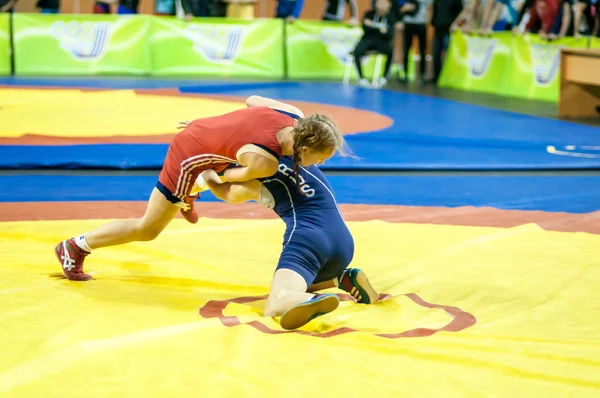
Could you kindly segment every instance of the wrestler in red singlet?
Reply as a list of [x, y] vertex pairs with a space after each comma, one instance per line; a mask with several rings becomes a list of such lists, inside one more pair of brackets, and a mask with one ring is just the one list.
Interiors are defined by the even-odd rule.
[[237, 163], [239, 155], [245, 152], [258, 152], [267, 156], [271, 156], [277, 161], [281, 156], [281, 148], [277, 138], [278, 131], [286, 127], [294, 127], [297, 121], [285, 112], [272, 109], [268, 107], [248, 107], [224, 115], [194, 120], [180, 133], [175, 136], [170, 146], [159, 178], [158, 189], [173, 203], [184, 201], [189, 194], [198, 175], [204, 170], [213, 169], [218, 172], [222, 170], [232, 163]]
[[140, 218], [115, 220], [92, 230], [62, 241], [55, 248], [55, 254], [62, 266], [64, 275], [69, 279], [80, 281], [89, 280], [93, 277], [83, 271], [84, 259], [95, 249], [138, 241], [149, 241], [156, 238], [180, 211], [189, 222], [194, 223], [199, 220], [194, 210], [194, 200], [199, 197], [190, 195], [199, 174], [206, 170], [224, 171], [228, 165], [239, 163], [241, 167], [225, 171], [224, 178], [229, 182], [244, 181], [271, 176], [276, 173], [279, 159], [283, 154], [293, 156], [297, 165], [307, 166], [324, 162], [344, 145], [343, 137], [333, 122], [325, 116], [316, 114], [304, 117], [302, 111], [291, 105], [259, 96], [251, 96], [246, 100], [247, 108], [219, 116], [199, 119], [185, 125], [185, 129], [173, 138], [155, 189], [151, 192], [145, 214]]

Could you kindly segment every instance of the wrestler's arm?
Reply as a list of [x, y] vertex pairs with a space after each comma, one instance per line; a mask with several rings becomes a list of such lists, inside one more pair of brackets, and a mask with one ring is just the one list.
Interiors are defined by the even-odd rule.
[[242, 182], [262, 178], [269, 177], [273, 175], [277, 172], [279, 164], [275, 159], [271, 159], [254, 152], [246, 152], [238, 156], [238, 161], [241, 167], [236, 167], [227, 169], [224, 171], [222, 180], [225, 182]]
[[227, 183], [222, 182], [220, 177], [212, 170], [207, 170], [200, 175], [205, 183], [214, 195], [219, 199], [228, 203], [237, 204], [249, 201], [256, 201], [270, 208], [274, 206], [274, 198], [263, 185], [260, 181], [254, 180], [238, 183]]
[[226, 202], [236, 204], [253, 200], [258, 201], [260, 197], [260, 181], [254, 179], [249, 181], [234, 183], [222, 182], [221, 179], [214, 170], [206, 170], [201, 175], [206, 185], [217, 198]]
[[247, 98], [246, 103], [247, 107], [264, 106], [294, 114], [301, 118], [305, 117], [304, 116], [303, 112], [295, 106], [288, 104], [275, 100], [264, 97], [254, 95]]

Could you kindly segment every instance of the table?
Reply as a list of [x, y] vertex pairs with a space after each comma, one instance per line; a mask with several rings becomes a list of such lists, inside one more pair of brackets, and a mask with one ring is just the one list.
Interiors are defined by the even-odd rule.
[[600, 105], [600, 50], [594, 49], [581, 49], [561, 48], [560, 71], [560, 84], [558, 117], [571, 118], [600, 116], [596, 108]]

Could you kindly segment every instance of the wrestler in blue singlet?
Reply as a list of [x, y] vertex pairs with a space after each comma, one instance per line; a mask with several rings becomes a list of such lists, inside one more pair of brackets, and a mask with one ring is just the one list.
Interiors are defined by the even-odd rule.
[[274, 202], [273, 209], [286, 224], [286, 229], [283, 241], [283, 249], [277, 268], [287, 268], [302, 275], [308, 286], [315, 283], [338, 278], [351, 262], [354, 252], [354, 240], [340, 213], [330, 185], [321, 171], [317, 166], [299, 167], [299, 187], [297, 186], [292, 157], [285, 156], [280, 159], [279, 171], [272, 177], [260, 179], [264, 187], [273, 196]]

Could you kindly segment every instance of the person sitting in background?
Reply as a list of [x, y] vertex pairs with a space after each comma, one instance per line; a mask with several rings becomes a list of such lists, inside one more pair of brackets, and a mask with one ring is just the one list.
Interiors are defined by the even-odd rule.
[[289, 22], [293, 22], [295, 20], [299, 18], [303, 8], [304, 0], [279, 0], [278, 5], [276, 11], [276, 18], [280, 18], [285, 19]]
[[437, 83], [442, 69], [443, 59], [443, 55], [448, 49], [450, 34], [450, 28], [452, 24], [462, 12], [463, 8], [462, 0], [434, 0], [433, 3], [431, 18], [431, 24], [435, 30], [433, 44], [433, 55], [434, 71], [433, 82]]
[[355, 62], [359, 79], [359, 84], [364, 87], [368, 86], [369, 82], [363, 77], [361, 59], [370, 51], [375, 51], [386, 56], [385, 72], [378, 82], [381, 87], [387, 84], [387, 78], [393, 58], [393, 49], [392, 40], [394, 33], [395, 18], [391, 10], [391, 4], [390, 0], [377, 0], [375, 9], [369, 10], [364, 13], [362, 24], [364, 33], [353, 52]]
[[542, 33], [541, 37], [546, 39], [551, 40], [559, 39], [564, 37], [573, 35], [573, 15], [572, 10], [573, 0], [564, 0], [562, 7], [560, 7], [550, 32], [547, 36]]
[[322, 19], [326, 21], [331, 21], [342, 22], [345, 16], [346, 8], [346, 3], [350, 4], [351, 17], [349, 23], [353, 26], [358, 24], [358, 8], [356, 0], [327, 0]]
[[[396, 51], [396, 49], [402, 48], [403, 43], [402, 43], [404, 35], [404, 26], [403, 19], [405, 15], [414, 15], [418, 12], [419, 6], [419, 2], [416, 0], [390, 0], [391, 6], [391, 12], [395, 22], [392, 43], [394, 50], [394, 59], [390, 70], [398, 72], [398, 78], [401, 82], [405, 80], [401, 78], [400, 70], [404, 71], [404, 59], [402, 59], [403, 53], [402, 51]], [[376, 8], [377, 0], [371, 0], [371, 4], [372, 10]]]
[[539, 24], [539, 29], [538, 33], [546, 35], [550, 34], [555, 19], [559, 11], [560, 5], [560, 0], [534, 0], [534, 2], [530, 12], [530, 19], [525, 27], [525, 31], [535, 33]]

